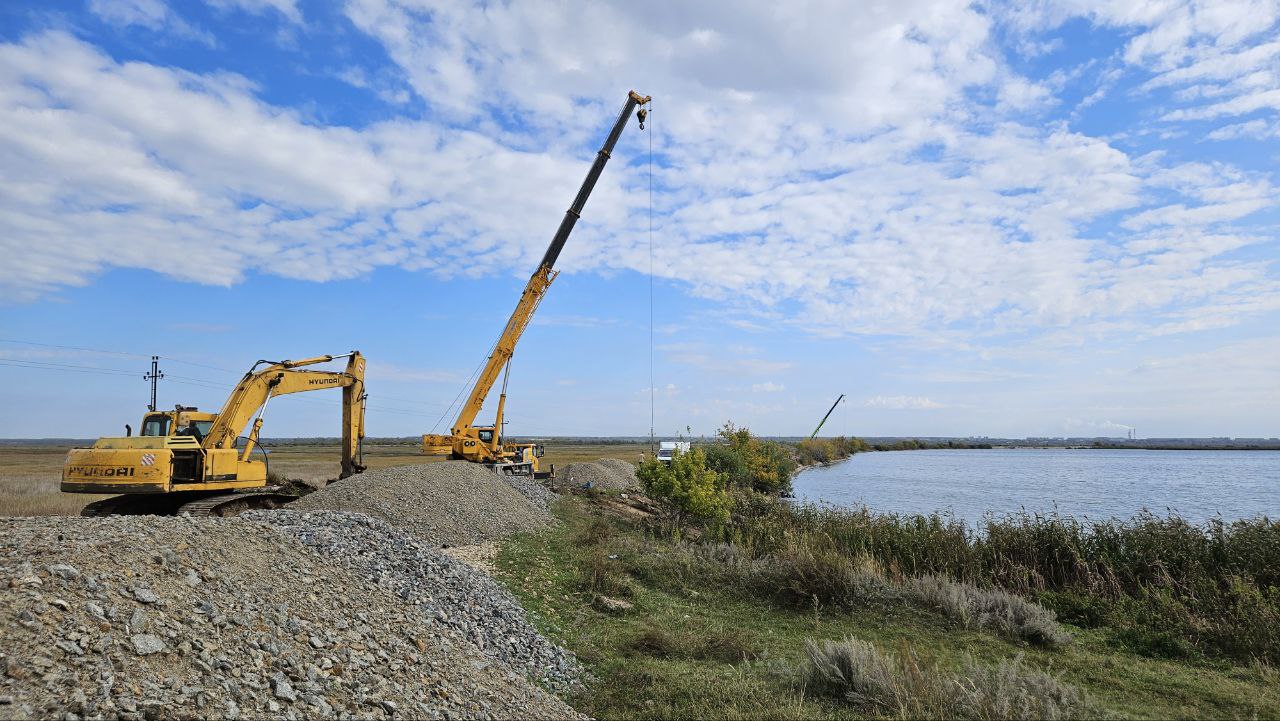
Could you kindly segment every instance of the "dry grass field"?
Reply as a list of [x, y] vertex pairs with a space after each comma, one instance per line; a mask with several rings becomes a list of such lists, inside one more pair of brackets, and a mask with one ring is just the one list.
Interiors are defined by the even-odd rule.
[[[64, 494], [59, 491], [60, 474], [69, 445], [32, 445], [28, 446], [0, 446], [0, 516], [76, 515], [85, 504], [104, 497], [84, 494]], [[339, 470], [339, 447], [335, 445], [282, 445], [271, 451], [271, 471], [280, 473], [289, 478], [314, 483], [336, 478]], [[546, 443], [546, 455], [542, 463], [563, 466], [569, 463], [611, 457], [635, 462], [648, 449], [647, 444], [632, 443], [618, 444], [564, 443], [553, 441]], [[370, 469], [416, 464], [439, 460], [421, 455], [417, 446], [405, 444], [368, 444], [364, 450], [364, 461]]]

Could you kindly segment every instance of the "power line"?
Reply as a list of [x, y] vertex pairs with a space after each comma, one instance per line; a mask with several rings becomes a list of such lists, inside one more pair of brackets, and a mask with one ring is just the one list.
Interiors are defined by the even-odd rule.
[[74, 346], [52, 344], [13, 339], [0, 338], [0, 342], [12, 343], [26, 345], [74, 350], [124, 356], [139, 358], [147, 358], [150, 356], [146, 355], [125, 352]]
[[[86, 347], [44, 343], [16, 339], [0, 338], [0, 342], [77, 351], [105, 354], [144, 359], [148, 359], [150, 355], [137, 353]], [[229, 373], [239, 373], [237, 371], [202, 363], [184, 360], [167, 356], [159, 356], [167, 361]]]
[[0, 359], [0, 364], [37, 369], [71, 372], [94, 373], [106, 375], [137, 376], [136, 371], [128, 371], [90, 366], [84, 366], [33, 361], [4, 359]]

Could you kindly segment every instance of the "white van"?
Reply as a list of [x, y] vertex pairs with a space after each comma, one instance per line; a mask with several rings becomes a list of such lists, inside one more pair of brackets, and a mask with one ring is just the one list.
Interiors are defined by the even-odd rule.
[[688, 453], [692, 445], [687, 441], [661, 441], [659, 447], [656, 457], [658, 461], [665, 463], [670, 463], [676, 453]]

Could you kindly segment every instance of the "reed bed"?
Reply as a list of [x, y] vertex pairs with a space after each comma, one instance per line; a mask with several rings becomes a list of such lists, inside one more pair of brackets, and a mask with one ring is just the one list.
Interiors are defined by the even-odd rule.
[[1113, 628], [1117, 642], [1149, 655], [1177, 657], [1205, 654], [1244, 660], [1280, 662], [1280, 523], [1264, 517], [1228, 522], [1218, 519], [1197, 525], [1176, 515], [1160, 516], [1146, 512], [1127, 520], [1081, 520], [1059, 515], [1042, 516], [1023, 513], [986, 519], [975, 529], [950, 516], [883, 514], [864, 509], [838, 509], [743, 498], [738, 503], [735, 521], [722, 533], [744, 558], [755, 559], [791, 554], [803, 547], [812, 558], [871, 558], [893, 580], [938, 577], [1015, 594], [1055, 611], [1059, 619], [1079, 626]]

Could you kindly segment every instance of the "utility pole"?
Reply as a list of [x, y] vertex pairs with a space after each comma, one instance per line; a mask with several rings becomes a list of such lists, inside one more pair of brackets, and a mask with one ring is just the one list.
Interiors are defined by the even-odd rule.
[[164, 377], [164, 373], [158, 369], [158, 356], [153, 355], [151, 358], [151, 370], [144, 376], [144, 380], [150, 380], [151, 390], [150, 403], [147, 410], [154, 412], [156, 410], [157, 398], [157, 384], [158, 380]]

